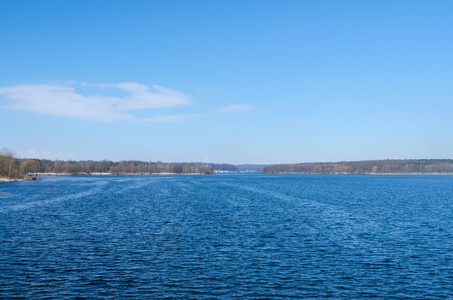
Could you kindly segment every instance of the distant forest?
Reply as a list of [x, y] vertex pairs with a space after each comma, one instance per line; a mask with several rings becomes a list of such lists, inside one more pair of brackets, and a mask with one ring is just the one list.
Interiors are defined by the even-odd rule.
[[381, 160], [359, 161], [345, 162], [323, 163], [311, 163], [283, 164], [269, 165], [261, 168], [261, 173], [289, 173], [312, 174], [432, 174], [453, 173], [453, 159], [421, 159], [419, 160]]
[[16, 178], [32, 173], [48, 173], [71, 174], [93, 174], [100, 173], [123, 174], [158, 174], [162, 173], [179, 174], [213, 174], [217, 171], [237, 171], [236, 166], [229, 164], [220, 164], [195, 162], [185, 163], [174, 163], [152, 162], [138, 161], [134, 160], [114, 162], [109, 160], [95, 161], [91, 160], [79, 161], [70, 161], [39, 159], [19, 159], [15, 157], [15, 151], [5, 148], [0, 151], [0, 176]]
[[158, 174], [163, 173], [186, 174], [213, 174], [218, 170], [234, 168], [232, 165], [212, 164], [198, 162], [184, 163], [175, 163], [149, 162], [132, 160], [115, 162], [107, 160], [97, 161], [90, 160], [84, 161], [77, 161], [41, 160], [41, 172], [56, 173], [79, 174], [106, 173], [117, 174]]
[[243, 164], [241, 165], [236, 165], [237, 170], [241, 172], [259, 172], [263, 166], [266, 166], [262, 164]]

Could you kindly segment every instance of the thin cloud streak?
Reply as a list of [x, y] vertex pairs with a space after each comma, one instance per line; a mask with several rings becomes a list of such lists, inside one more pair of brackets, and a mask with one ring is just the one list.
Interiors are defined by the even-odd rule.
[[143, 119], [140, 121], [151, 122], [179, 122], [184, 121], [190, 118], [196, 118], [205, 117], [205, 115], [197, 114], [193, 114], [191, 115], [165, 115], [155, 116], [151, 118], [147, 119]]
[[[45, 114], [66, 117], [87, 119], [96, 121], [135, 120], [148, 120], [146, 119], [137, 119], [127, 111], [147, 109], [168, 108], [186, 106], [190, 104], [190, 99], [183, 94], [173, 90], [154, 85], [152, 91], [148, 86], [132, 82], [96, 85], [84, 84], [81, 86], [95, 86], [99, 88], [112, 89], [129, 92], [130, 95], [122, 97], [110, 97], [94, 95], [90, 96], [86, 96], [76, 92], [75, 88], [56, 85], [23, 85], [8, 87], [0, 87], [0, 103], [5, 102], [0, 107], [8, 109], [28, 111]], [[172, 116], [158, 116], [149, 118], [154, 122], [161, 120], [167, 122], [171, 120], [182, 120], [185, 115], [178, 115], [178, 117]], [[193, 117], [193, 115], [189, 115], [185, 117]]]
[[216, 109], [217, 112], [222, 112], [227, 113], [238, 112], [242, 111], [253, 110], [257, 108], [246, 105], [230, 105], [228, 106], [227, 106]]

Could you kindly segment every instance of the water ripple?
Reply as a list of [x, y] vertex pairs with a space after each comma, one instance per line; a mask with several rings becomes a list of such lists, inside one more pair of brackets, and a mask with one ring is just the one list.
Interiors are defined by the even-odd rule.
[[0, 298], [90, 298], [113, 299], [123, 298], [146, 299], [262, 299], [323, 298], [352, 299], [374, 297], [386, 299], [416, 298], [421, 299], [453, 298], [453, 252], [452, 178], [445, 176], [377, 176], [221, 175], [217, 176], [116, 176], [95, 178], [75, 177], [31, 183], [21, 183], [2, 186], [0, 202], [0, 270]]

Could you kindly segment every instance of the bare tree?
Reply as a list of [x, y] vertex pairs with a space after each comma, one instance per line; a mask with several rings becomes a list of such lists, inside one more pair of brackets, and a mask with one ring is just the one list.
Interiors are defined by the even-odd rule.
[[39, 173], [41, 170], [42, 165], [39, 159], [29, 159], [22, 163], [20, 169], [21, 169], [21, 173], [25, 175], [30, 174], [30, 173], [33, 174]]
[[15, 151], [7, 148], [3, 148], [0, 152], [0, 176], [9, 176], [11, 172], [13, 169], [15, 160], [14, 155], [15, 157]]

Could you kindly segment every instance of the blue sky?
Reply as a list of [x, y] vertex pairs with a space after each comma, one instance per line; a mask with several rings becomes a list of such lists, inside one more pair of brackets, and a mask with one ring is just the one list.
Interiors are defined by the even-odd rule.
[[14, 149], [21, 158], [138, 160], [171, 162], [178, 161], [199, 161], [223, 163], [277, 163], [414, 158], [453, 158], [453, 1], [82, 1], [16, 1], [2, 0], [0, 7], [0, 146]]

